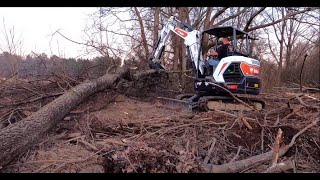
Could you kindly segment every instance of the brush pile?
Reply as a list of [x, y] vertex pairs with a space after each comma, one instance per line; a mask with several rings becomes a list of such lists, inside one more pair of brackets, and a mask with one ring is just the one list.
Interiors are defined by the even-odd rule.
[[[74, 109], [46, 135], [42, 142], [33, 146], [27, 153], [23, 154], [15, 161], [1, 169], [2, 172], [93, 172], [97, 173], [110, 172], [130, 173], [163, 172], [177, 172], [181, 173], [204, 172], [320, 172], [320, 133], [319, 112], [320, 92], [309, 92], [300, 93], [292, 89], [276, 89], [272, 92], [260, 96], [267, 102], [265, 110], [257, 112], [230, 112], [216, 110], [211, 112], [190, 112], [178, 108], [168, 107], [152, 98], [143, 97], [141, 93], [135, 96], [136, 92], [142, 92], [147, 87], [138, 84], [142, 82], [149, 83], [153, 81], [142, 80], [133, 82], [129, 86], [127, 81], [120, 82], [118, 88], [101, 91], [93, 95]], [[46, 81], [37, 82], [33, 81], [12, 80], [1, 83], [0, 118], [2, 130], [27, 117], [77, 83], [65, 79], [64, 83], [57, 81], [52, 82]], [[126, 92], [120, 91], [121, 87], [127, 87]], [[149, 89], [155, 87], [151, 84]]]

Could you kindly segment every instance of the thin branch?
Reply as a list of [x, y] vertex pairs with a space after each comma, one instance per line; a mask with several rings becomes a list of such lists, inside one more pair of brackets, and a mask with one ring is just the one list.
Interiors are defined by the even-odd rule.
[[245, 28], [244, 26], [244, 31], [247, 31], [254, 18], [258, 15], [263, 11], [264, 11], [266, 7], [263, 7], [261, 8], [252, 15], [247, 22]]
[[303, 69], [305, 62], [306, 59], [308, 55], [306, 54], [304, 58], [300, 72], [300, 90], [302, 93], [302, 75]]
[[246, 8], [243, 9], [237, 13], [224, 19], [213, 25], [215, 27], [216, 27], [230, 20], [231, 19], [232, 19], [238, 16], [243, 13], [247, 10], [250, 9], [246, 7]]
[[291, 13], [282, 18], [272, 22], [265, 24], [259, 25], [255, 27], [251, 28], [250, 28], [246, 31], [248, 32], [262, 28], [270, 26], [278, 23], [288, 19], [295, 15], [310, 11], [312, 11], [318, 9], [319, 9], [319, 7], [315, 7], [313, 8], [307, 8], [301, 11], [296, 11], [298, 12]]
[[245, 106], [255, 111], [257, 111], [257, 109], [249, 105], [238, 98], [231, 92], [225, 88], [217, 84], [209, 82], [209, 84], [213, 85], [222, 89], [229, 93], [233, 98]]
[[215, 19], [227, 10], [229, 7], [223, 7], [223, 8], [217, 11], [213, 16], [210, 21], [213, 23], [214, 23]]
[[215, 145], [215, 144], [217, 140], [214, 136], [212, 139], [212, 143], [209, 150], [208, 151], [206, 156], [203, 162], [205, 164], [207, 164], [211, 156], [211, 154]]

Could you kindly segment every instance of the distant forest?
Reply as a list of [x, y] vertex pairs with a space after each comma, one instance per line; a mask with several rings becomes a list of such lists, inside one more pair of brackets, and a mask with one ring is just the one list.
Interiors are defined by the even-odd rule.
[[4, 79], [5, 78], [17, 77], [22, 78], [36, 78], [45, 79], [50, 77], [56, 74], [63, 74], [72, 78], [80, 79], [87, 78], [95, 78], [100, 76], [106, 73], [106, 71], [117, 63], [119, 66], [120, 60], [118, 59], [114, 59], [106, 57], [96, 57], [91, 59], [73, 58], [61, 58], [55, 55], [49, 57], [44, 53], [37, 55], [36, 54], [28, 55], [24, 57], [16, 55], [12, 55], [6, 52], [0, 54], [0, 78]]

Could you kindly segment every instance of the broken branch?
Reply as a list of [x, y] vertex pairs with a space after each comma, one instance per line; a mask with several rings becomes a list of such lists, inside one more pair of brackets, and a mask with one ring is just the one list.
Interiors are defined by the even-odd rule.
[[290, 160], [288, 160], [277, 164], [274, 166], [267, 169], [264, 173], [270, 173], [283, 172], [294, 168], [295, 165], [293, 164], [295, 164], [294, 161]]
[[[212, 165], [204, 164], [202, 165], [202, 169], [207, 172], [220, 173], [233, 173], [241, 171], [247, 168], [257, 164], [263, 163], [269, 161], [272, 157], [273, 151], [268, 151], [268, 152], [258, 155], [242, 160], [228, 163], [220, 165]], [[280, 148], [279, 149], [278, 154], [278, 158], [282, 156], [292, 147], [295, 142], [296, 138], [303, 133], [308, 129], [314, 126], [320, 121], [319, 117], [307, 126], [301, 130], [295, 135], [293, 137], [289, 145], [286, 145]]]
[[212, 139], [212, 143], [210, 149], [209, 149], [207, 154], [203, 162], [205, 164], [207, 164], [209, 160], [214, 147], [217, 139], [214, 137]]
[[283, 132], [280, 127], [278, 130], [278, 132], [275, 140], [274, 149], [273, 147], [273, 152], [272, 157], [273, 155], [272, 162], [270, 168], [272, 168], [277, 165], [278, 160], [279, 156], [279, 152], [280, 144]]

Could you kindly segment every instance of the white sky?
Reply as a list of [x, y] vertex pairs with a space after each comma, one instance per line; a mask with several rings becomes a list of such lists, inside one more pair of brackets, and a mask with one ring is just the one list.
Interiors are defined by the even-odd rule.
[[[36, 7], [32, 8], [28, 7], [13, 8], [5, 7], [0, 8], [0, 46], [3, 41], [3, 18], [7, 28], [14, 26], [17, 36], [22, 34], [24, 55], [30, 54], [32, 50], [36, 53], [47, 53], [50, 57], [51, 53], [49, 43], [52, 37], [50, 35], [60, 28], [60, 32], [71, 39], [82, 42], [83, 30], [86, 24], [86, 19], [89, 18], [88, 15], [98, 10], [97, 8], [91, 7], [84, 8], [75, 7], [71, 8], [63, 7]], [[63, 57], [76, 57], [85, 52], [81, 50], [81, 46], [77, 45], [66, 40], [57, 34], [53, 40], [52, 38], [51, 45], [52, 53]], [[58, 46], [57, 40], [59, 44]]]
[[[52, 39], [51, 34], [58, 30], [70, 39], [84, 43], [85, 35], [83, 31], [90, 17], [88, 16], [98, 10], [98, 8], [92, 7], [39, 7], [29, 8], [31, 7], [0, 7], [0, 47], [5, 44], [3, 33], [4, 29], [3, 24], [3, 19], [8, 30], [14, 25], [16, 36], [22, 35], [23, 47], [23, 55], [31, 54], [31, 50], [37, 53], [46, 53], [49, 57], [53, 54], [63, 57], [91, 57], [86, 55], [86, 52], [83, 46], [75, 44], [65, 39], [58, 34]], [[121, 40], [116, 40], [116, 44], [120, 44]], [[113, 41], [109, 43], [115, 45]], [[125, 18], [125, 13], [122, 18]], [[112, 27], [108, 26], [109, 30]], [[110, 18], [110, 22], [112, 22]], [[118, 27], [117, 25], [113, 25]]]

